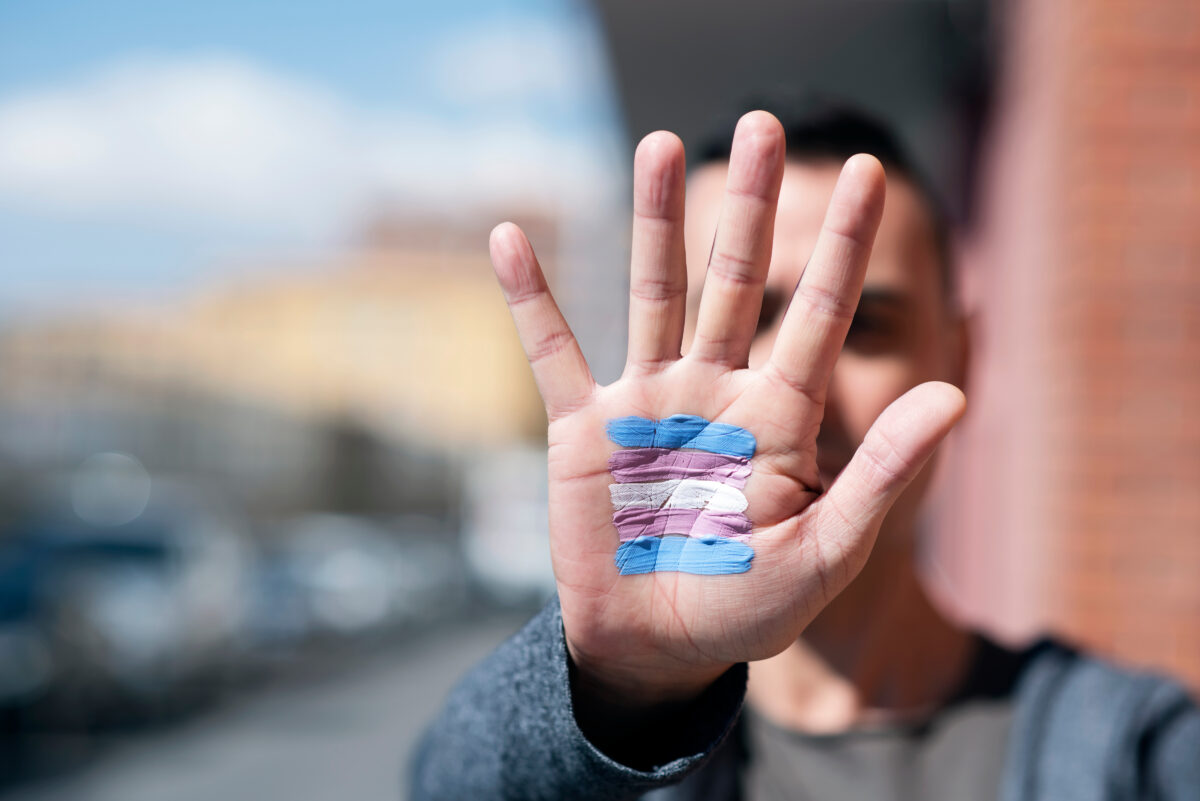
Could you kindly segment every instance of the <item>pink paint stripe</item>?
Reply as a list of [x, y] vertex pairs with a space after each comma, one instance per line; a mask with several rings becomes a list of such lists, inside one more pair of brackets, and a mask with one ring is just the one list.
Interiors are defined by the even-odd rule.
[[627, 507], [614, 512], [613, 520], [622, 541], [632, 540], [640, 536], [658, 536], [676, 534], [700, 538], [707, 537], [717, 537], [741, 540], [748, 539], [752, 526], [748, 518], [741, 513], [715, 512], [705, 509]]
[[718, 481], [737, 488], [743, 488], [751, 472], [751, 465], [746, 458], [705, 452], [685, 451], [660, 448], [635, 448], [615, 451], [609, 459], [609, 469], [615, 480], [620, 483], [647, 482], [689, 478]]

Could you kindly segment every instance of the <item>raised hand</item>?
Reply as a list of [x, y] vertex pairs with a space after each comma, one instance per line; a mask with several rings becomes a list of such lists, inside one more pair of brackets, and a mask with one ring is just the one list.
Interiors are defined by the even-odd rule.
[[[500, 225], [492, 234], [491, 255], [549, 416], [549, 494], [552, 555], [568, 648], [580, 676], [591, 688], [627, 703], [649, 705], [692, 698], [734, 663], [770, 657], [786, 648], [864, 565], [884, 515], [962, 413], [963, 395], [949, 384], [923, 383], [894, 402], [877, 420], [847, 467], [829, 488], [820, 486], [816, 444], [827, 384], [855, 310], [884, 200], [885, 179], [879, 161], [863, 154], [847, 161], [829, 205], [821, 234], [790, 304], [770, 358], [759, 370], [746, 369], [771, 254], [773, 224], [785, 159], [783, 130], [771, 115], [756, 111], [742, 118], [735, 134], [722, 213], [714, 239], [691, 348], [682, 356], [687, 275], [683, 243], [684, 161], [679, 139], [661, 132], [645, 138], [636, 153], [628, 360], [623, 376], [609, 386], [598, 386], [550, 293], [527, 238], [512, 224]], [[699, 525], [700, 512], [661, 508], [662, 489], [630, 483], [615, 452], [664, 442], [646, 437], [649, 422], [684, 414], [721, 424], [690, 441], [685, 434], [665, 446], [685, 449], [656, 459], [692, 463], [706, 459], [677, 453], [711, 453], [731, 464], [750, 453], [746, 480], [716, 478], [716, 486], [689, 484], [711, 518]], [[710, 575], [679, 555], [681, 547], [691, 554], [714, 548], [741, 555]], [[628, 500], [636, 512], [617, 518], [626, 537], [641, 530], [649, 536], [623, 548], [613, 509]], [[743, 443], [741, 452], [720, 452], [731, 436]], [[707, 536], [680, 541], [691, 525]]]

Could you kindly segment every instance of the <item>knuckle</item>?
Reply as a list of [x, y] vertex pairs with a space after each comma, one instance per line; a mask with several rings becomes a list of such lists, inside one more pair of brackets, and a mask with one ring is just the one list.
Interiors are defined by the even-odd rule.
[[917, 466], [898, 449], [890, 437], [878, 430], [871, 430], [865, 440], [861, 450], [864, 459], [867, 476], [872, 485], [883, 489], [887, 489], [909, 481], [914, 477]]
[[686, 292], [686, 282], [674, 277], [665, 278], [643, 277], [631, 282], [630, 291], [631, 298], [643, 302], [656, 304], [676, 300], [683, 296]]
[[723, 365], [726, 358], [735, 350], [737, 340], [731, 335], [716, 335], [698, 330], [694, 336], [692, 346], [689, 352], [690, 358], [703, 362]]
[[853, 249], [860, 249], [869, 246], [872, 240], [866, 237], [859, 231], [850, 226], [828, 222], [822, 226], [822, 232], [826, 235]]
[[806, 311], [819, 314], [840, 321], [852, 321], [858, 305], [849, 301], [838, 293], [816, 285], [810, 282], [801, 281], [797, 288], [795, 295]]
[[735, 255], [725, 250], [714, 250], [709, 260], [708, 269], [708, 275], [730, 284], [753, 287], [762, 286], [765, 282], [764, 271], [759, 269], [755, 260]]
[[515, 289], [507, 295], [506, 300], [510, 309], [516, 309], [543, 298], [549, 293], [544, 286], [534, 286], [532, 287]]
[[570, 331], [564, 329], [551, 332], [541, 339], [532, 347], [528, 350], [527, 355], [530, 364], [534, 365], [551, 358], [561, 353], [570, 346], [573, 341], [573, 337]]

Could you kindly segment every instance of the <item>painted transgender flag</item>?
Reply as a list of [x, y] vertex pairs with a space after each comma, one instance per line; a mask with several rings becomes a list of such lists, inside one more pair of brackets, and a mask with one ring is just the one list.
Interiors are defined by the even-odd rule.
[[750, 460], [756, 449], [755, 437], [743, 428], [690, 415], [675, 415], [658, 421], [634, 416], [611, 419], [607, 425], [608, 438], [624, 448], [613, 453], [608, 464], [615, 483], [609, 487], [620, 544], [614, 560], [622, 575], [669, 571], [708, 575], [739, 573], [749, 570], [754, 553], [748, 542], [753, 527], [744, 513], [748, 503], [742, 491], [752, 470]]

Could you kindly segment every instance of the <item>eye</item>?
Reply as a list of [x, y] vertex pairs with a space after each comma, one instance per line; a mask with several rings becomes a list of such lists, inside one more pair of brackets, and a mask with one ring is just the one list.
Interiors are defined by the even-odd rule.
[[903, 315], [895, 312], [860, 305], [853, 319], [845, 341], [845, 348], [867, 355], [881, 353], [898, 349], [904, 345], [905, 324]]

